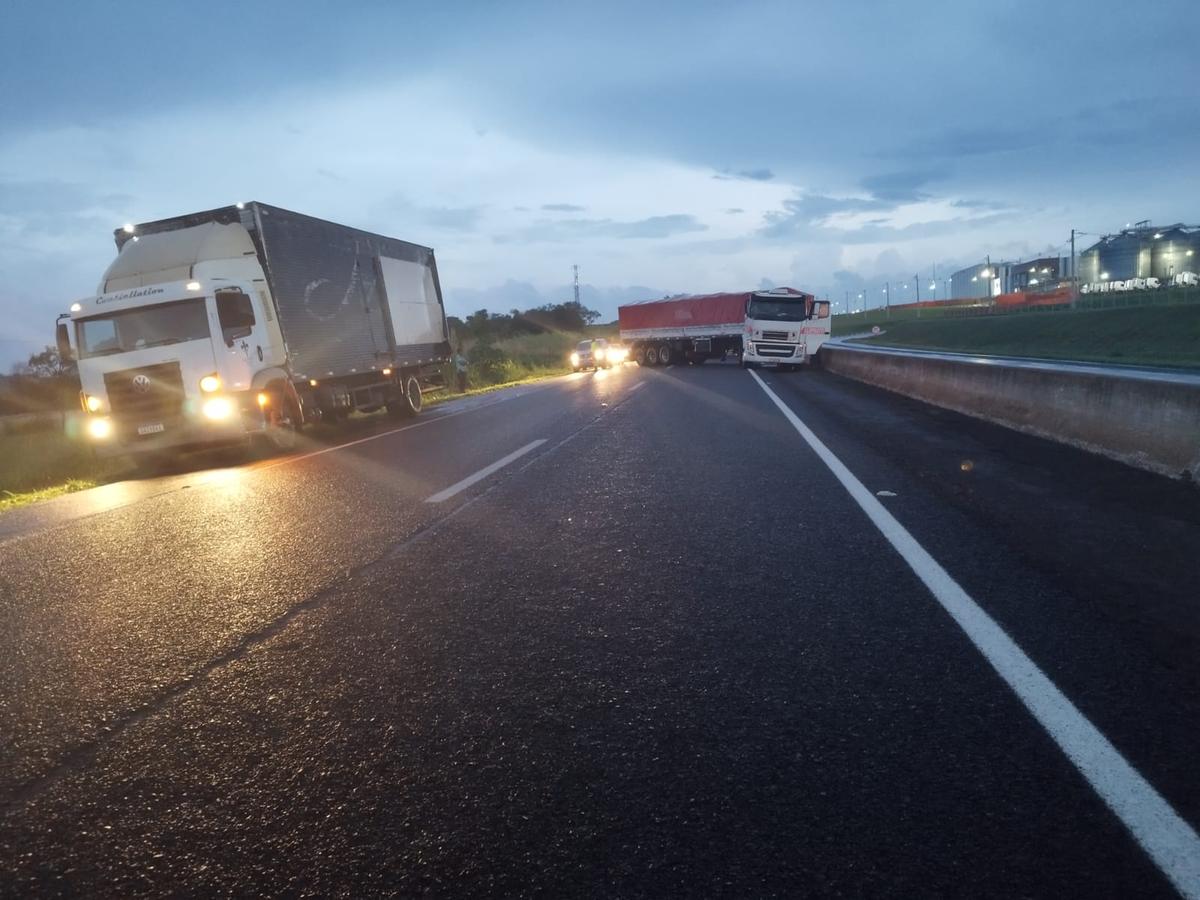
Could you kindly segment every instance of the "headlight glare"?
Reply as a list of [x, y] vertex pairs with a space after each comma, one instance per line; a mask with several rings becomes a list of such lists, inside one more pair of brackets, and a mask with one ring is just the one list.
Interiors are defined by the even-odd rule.
[[221, 386], [221, 381], [218, 375], [214, 373], [202, 377], [199, 384], [201, 391], [205, 393], [213, 393], [219, 390]]
[[89, 435], [94, 439], [99, 440], [103, 440], [107, 438], [111, 435], [112, 429], [111, 421], [107, 418], [94, 418], [88, 421], [87, 428]]
[[229, 398], [223, 397], [217, 397], [207, 400], [203, 405], [202, 410], [205, 417], [211, 420], [219, 420], [229, 418], [233, 411], [233, 406]]

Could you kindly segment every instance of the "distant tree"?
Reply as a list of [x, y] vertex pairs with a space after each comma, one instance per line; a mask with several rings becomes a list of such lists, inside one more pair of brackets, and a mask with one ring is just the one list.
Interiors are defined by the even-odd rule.
[[41, 351], [33, 353], [25, 364], [14, 366], [14, 374], [30, 375], [39, 378], [55, 379], [75, 374], [77, 370], [75, 362], [68, 360], [64, 361], [60, 356], [57, 348], [48, 345]]

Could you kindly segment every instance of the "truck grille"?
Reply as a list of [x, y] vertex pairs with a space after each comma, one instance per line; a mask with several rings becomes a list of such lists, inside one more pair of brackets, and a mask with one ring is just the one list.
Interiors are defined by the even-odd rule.
[[168, 423], [181, 416], [183, 400], [183, 385], [178, 362], [170, 362], [104, 374], [105, 386], [112, 414], [119, 426], [126, 426], [134, 435], [138, 426], [149, 424]]
[[767, 341], [787, 341], [788, 337], [787, 332], [777, 331], [763, 331], [762, 334], [763, 339]]
[[754, 344], [755, 353], [760, 356], [785, 358], [794, 356], [795, 351], [795, 346], [786, 344], [785, 345], [761, 343]]

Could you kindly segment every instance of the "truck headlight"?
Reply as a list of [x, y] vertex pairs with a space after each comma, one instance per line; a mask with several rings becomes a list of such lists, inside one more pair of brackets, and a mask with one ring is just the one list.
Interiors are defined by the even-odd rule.
[[212, 373], [201, 378], [199, 384], [200, 388], [203, 393], [213, 393], [219, 390], [221, 386], [221, 381], [219, 377], [216, 373]]
[[580, 355], [576, 352], [572, 352], [570, 356], [570, 362], [573, 367], [578, 367], [580, 363]]
[[95, 413], [99, 411], [103, 404], [102, 400], [97, 396], [93, 395], [84, 394], [84, 405], [87, 411], [91, 413]]
[[105, 417], [100, 418], [94, 418], [89, 420], [87, 426], [88, 433], [93, 439], [100, 440], [106, 439], [111, 435], [112, 429], [111, 421]]
[[606, 350], [602, 348], [598, 348], [595, 352], [595, 357], [598, 361], [602, 361], [606, 359]]
[[225, 397], [215, 397], [204, 402], [202, 410], [205, 417], [212, 420], [220, 420], [228, 418], [233, 414], [233, 406], [229, 398]]

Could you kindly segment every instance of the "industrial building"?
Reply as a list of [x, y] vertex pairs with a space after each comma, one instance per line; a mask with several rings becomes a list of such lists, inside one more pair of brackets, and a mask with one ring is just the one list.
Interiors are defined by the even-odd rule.
[[1047, 256], [1034, 259], [1014, 262], [1004, 261], [991, 263], [983, 262], [957, 271], [951, 275], [951, 297], [959, 299], [986, 298], [1018, 291], [1033, 291], [1048, 290], [1057, 286], [1061, 280], [1070, 278], [1071, 266], [1071, 257]]
[[1115, 234], [1105, 236], [1081, 253], [1079, 259], [1079, 273], [1082, 284], [1154, 277], [1166, 284], [1178, 273], [1200, 271], [1200, 227], [1177, 224], [1161, 227], [1152, 226], [1148, 221], [1138, 223]]

